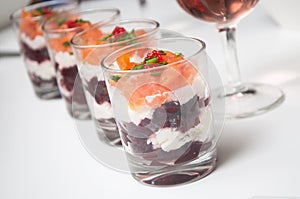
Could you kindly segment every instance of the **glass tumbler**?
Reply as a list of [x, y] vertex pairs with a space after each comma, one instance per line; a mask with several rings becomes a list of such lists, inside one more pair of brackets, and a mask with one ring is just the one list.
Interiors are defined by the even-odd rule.
[[150, 185], [167, 186], [181, 184], [195, 181], [204, 177], [213, 171], [216, 165], [217, 154], [216, 143], [222, 128], [224, 117], [224, 102], [219, 95], [223, 87], [217, 71], [208, 58], [205, 48], [205, 43], [199, 40], [186, 37], [177, 37], [173, 38], [165, 38], [131, 45], [115, 51], [103, 59], [102, 66], [107, 87], [121, 139], [128, 161], [129, 168], [133, 177], [141, 183]]
[[127, 45], [140, 42], [146, 40], [150, 40], [159, 37], [159, 23], [153, 20], [147, 19], [131, 19], [114, 23], [100, 24], [94, 26], [90, 29], [75, 35], [71, 41], [71, 44], [74, 50], [79, 70], [90, 111], [95, 123], [97, 134], [101, 141], [113, 146], [120, 146], [121, 144], [120, 137], [118, 133], [117, 128], [112, 110], [111, 103], [107, 91], [101, 67], [101, 61], [107, 54]]
[[[73, 51], [70, 44], [72, 37], [76, 34], [89, 28], [94, 24], [102, 24], [119, 20], [120, 11], [114, 7], [109, 9], [100, 9], [78, 10], [79, 11], [74, 10], [60, 14], [49, 20], [44, 23], [43, 28], [44, 34], [47, 41], [48, 51], [49, 51], [52, 63], [55, 67], [57, 81], [60, 92], [67, 105], [67, 109], [71, 116], [77, 119], [88, 119], [91, 117], [81, 82], [80, 77], [78, 76], [78, 70]], [[76, 84], [75, 83], [76, 77], [80, 78]]]
[[13, 22], [14, 28], [16, 30], [21, 51], [22, 56], [30, 79], [32, 83], [35, 93], [39, 98], [44, 99], [52, 99], [61, 97], [57, 84], [55, 76], [55, 71], [54, 67], [51, 62], [46, 45], [42, 30], [42, 25], [44, 21], [49, 19], [56, 15], [60, 12], [68, 10], [74, 9], [78, 6], [78, 2], [73, 1], [66, 3], [60, 3], [56, 1], [47, 1], [49, 2], [38, 3], [33, 5], [27, 6], [14, 12], [10, 17]]

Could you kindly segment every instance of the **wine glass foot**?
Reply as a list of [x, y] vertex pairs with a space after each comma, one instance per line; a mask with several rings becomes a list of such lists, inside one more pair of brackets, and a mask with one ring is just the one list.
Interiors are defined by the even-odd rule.
[[279, 88], [269, 85], [265, 84], [253, 83], [245, 83], [235, 87], [231, 88], [226, 90], [225, 100], [226, 108], [226, 112], [225, 117], [228, 119], [246, 118], [262, 114], [271, 110], [279, 106], [284, 101], [285, 97], [284, 93]]

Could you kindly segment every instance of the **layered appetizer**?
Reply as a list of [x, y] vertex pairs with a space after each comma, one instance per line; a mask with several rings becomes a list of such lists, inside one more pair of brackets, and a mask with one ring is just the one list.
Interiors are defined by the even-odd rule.
[[44, 7], [32, 10], [28, 10], [22, 9], [20, 18], [14, 18], [16, 27], [19, 33], [19, 40], [21, 48], [21, 52], [23, 56], [27, 71], [32, 82], [36, 93], [40, 98], [47, 99], [57, 98], [61, 96], [60, 95], [57, 85], [55, 74], [55, 70], [50, 60], [42, 30], [42, 23], [46, 20], [52, 17], [58, 13], [50, 8]]
[[62, 97], [65, 99], [69, 113], [75, 118], [80, 119], [86, 119], [90, 118], [90, 115], [84, 92], [82, 86], [80, 77], [78, 74], [78, 70], [75, 58], [70, 42], [73, 36], [77, 33], [86, 29], [90, 28], [92, 25], [90, 21], [82, 19], [78, 16], [74, 15], [59, 15], [51, 20], [47, 21], [44, 26], [44, 30], [48, 43], [49, 50], [53, 63], [55, 66], [56, 76], [58, 84]]
[[[104, 70], [109, 92], [116, 115], [116, 119], [120, 132], [121, 140], [127, 154], [130, 167], [134, 177], [148, 184], [168, 185], [180, 183], [194, 179], [196, 174], [201, 175], [195, 171], [193, 176], [191, 173], [185, 174], [172, 173], [181, 166], [197, 161], [204, 154], [212, 148], [213, 144], [212, 142], [211, 131], [213, 120], [213, 115], [210, 103], [209, 87], [203, 76], [190, 60], [186, 59], [182, 53], [161, 49], [146, 48], [141, 46], [140, 48], [127, 52], [116, 58], [114, 62]], [[158, 174], [163, 171], [166, 173], [163, 177]]]
[[141, 20], [131, 20], [114, 23], [96, 25], [92, 28], [75, 36], [72, 40], [72, 44], [76, 52], [77, 59], [79, 60], [79, 72], [82, 78], [84, 88], [91, 113], [94, 120], [99, 138], [106, 143], [110, 145], [117, 146], [121, 145], [120, 137], [118, 132], [113, 113], [110, 98], [109, 98], [101, 66], [101, 62], [104, 57], [110, 53], [118, 49], [131, 44], [157, 37], [159, 24], [155, 21], [151, 20], [139, 19]]

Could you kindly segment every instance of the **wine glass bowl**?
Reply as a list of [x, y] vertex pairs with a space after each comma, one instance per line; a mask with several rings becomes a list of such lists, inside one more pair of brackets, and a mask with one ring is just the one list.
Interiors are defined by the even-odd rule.
[[198, 19], [208, 22], [214, 23], [220, 35], [224, 49], [226, 70], [227, 72], [225, 80], [225, 95], [220, 97], [225, 97], [226, 107], [226, 118], [244, 118], [264, 113], [280, 105], [284, 100], [284, 93], [278, 88], [270, 85], [257, 83], [244, 83], [241, 81], [236, 44], [236, 24], [252, 10], [258, 2], [258, 0], [177, 0], [178, 4], [188, 13]]
[[196, 1], [188, 0], [177, 0], [180, 6], [188, 13], [192, 15], [197, 18], [202, 19], [205, 21], [212, 22], [222, 26], [223, 25], [227, 25], [233, 23], [235, 23], [250, 12], [258, 2], [258, 0], [227, 0], [223, 1], [219, 0], [204, 0], [200, 1], [200, 0]]

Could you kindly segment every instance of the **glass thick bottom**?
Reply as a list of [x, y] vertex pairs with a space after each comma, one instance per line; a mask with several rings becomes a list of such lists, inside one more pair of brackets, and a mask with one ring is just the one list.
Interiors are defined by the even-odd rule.
[[100, 140], [109, 145], [114, 146], [122, 146], [121, 140], [118, 131], [115, 121], [113, 118], [109, 118], [111, 119], [94, 119], [97, 133]]
[[51, 88], [45, 87], [40, 87], [33, 85], [35, 93], [38, 98], [46, 100], [55, 99], [60, 99], [61, 97], [60, 91], [59, 91], [58, 87], [53, 87], [51, 83]]
[[143, 184], [155, 186], [169, 186], [180, 185], [189, 183], [194, 182], [203, 178], [210, 174], [216, 167], [217, 153], [216, 147], [213, 150], [193, 161], [185, 164], [181, 164], [176, 166], [168, 166], [164, 168], [160, 169], [156, 169], [152, 168], [153, 172], [138, 172], [132, 173], [133, 178]]
[[285, 97], [283, 91], [276, 87], [269, 85], [265, 84], [251, 83], [245, 83], [239, 85], [235, 87], [229, 87], [225, 88], [225, 94], [226, 112], [225, 117], [228, 119], [245, 118], [254, 116], [262, 114], [267, 112], [277, 107], [284, 101]]
[[66, 104], [68, 112], [73, 118], [81, 120], [87, 120], [91, 119], [91, 115], [87, 104], [81, 104], [74, 102], [70, 103], [66, 102]]

